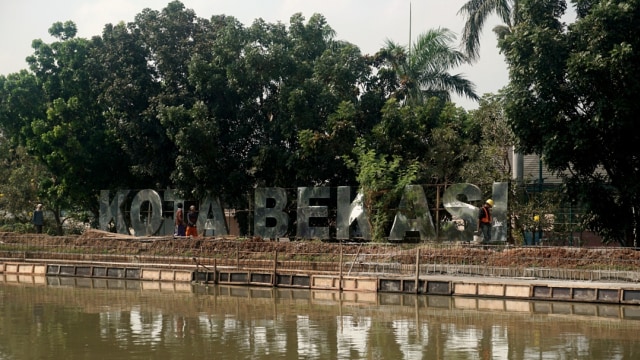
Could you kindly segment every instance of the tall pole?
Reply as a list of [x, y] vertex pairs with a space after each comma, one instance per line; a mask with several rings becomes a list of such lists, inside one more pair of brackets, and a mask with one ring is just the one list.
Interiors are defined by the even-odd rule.
[[409, 43], [408, 50], [409, 48], [409, 53], [411, 53], [411, 46], [412, 40], [411, 36], [412, 20], [411, 2], [410, 0], [409, 17]]

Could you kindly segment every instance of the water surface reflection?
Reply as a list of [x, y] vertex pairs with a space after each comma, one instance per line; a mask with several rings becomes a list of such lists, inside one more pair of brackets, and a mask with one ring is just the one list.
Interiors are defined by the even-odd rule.
[[635, 340], [640, 328], [640, 307], [607, 305], [496, 300], [387, 294], [347, 293], [290, 289], [173, 284], [130, 281], [45, 277], [10, 278], [0, 282], [0, 359], [282, 359], [640, 359], [640, 344]]

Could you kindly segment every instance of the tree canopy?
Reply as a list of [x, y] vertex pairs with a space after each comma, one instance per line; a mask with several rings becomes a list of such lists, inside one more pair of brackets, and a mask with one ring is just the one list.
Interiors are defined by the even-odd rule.
[[541, 154], [549, 168], [566, 177], [569, 198], [586, 206], [588, 211], [585, 219], [590, 227], [610, 240], [628, 246], [637, 246], [636, 239], [639, 224], [640, 176], [640, 153], [634, 146], [640, 139], [636, 124], [640, 104], [636, 99], [640, 85], [640, 41], [637, 34], [640, 29], [640, 1], [603, 1], [575, 0], [578, 16], [575, 22], [567, 26], [560, 21], [567, 5], [562, 0], [520, 1], [520, 21], [513, 33], [500, 42], [509, 66], [511, 80], [508, 91], [507, 114], [524, 152]]
[[[246, 205], [246, 196], [257, 186], [294, 188], [298, 186], [371, 186], [375, 179], [362, 173], [372, 166], [367, 155], [375, 152], [382, 178], [434, 182], [459, 179], [458, 172], [471, 157], [457, 155], [456, 146], [465, 146], [466, 112], [447, 102], [450, 91], [476, 98], [471, 82], [448, 72], [466, 60], [463, 55], [450, 47], [451, 31], [439, 29], [422, 34], [402, 69], [389, 66], [397, 58], [364, 55], [356, 45], [335, 39], [335, 32], [320, 13], [306, 19], [300, 14], [293, 14], [287, 23], [268, 23], [259, 18], [247, 27], [231, 16], [217, 15], [205, 20], [176, 0], [161, 10], [143, 9], [131, 23], [106, 24], [101, 35], [88, 39], [78, 38], [74, 22], [56, 22], [49, 30], [55, 41], [34, 40], [28, 70], [0, 77], [0, 141], [3, 147], [24, 150], [12, 158], [5, 156], [3, 170], [11, 175], [10, 163], [34, 161], [39, 166], [22, 166], [23, 172], [38, 172], [41, 176], [33, 176], [37, 189], [29, 202], [46, 200], [49, 209], [89, 211], [97, 219], [99, 190], [175, 188], [187, 198], [197, 200], [208, 194], [220, 197], [225, 206]], [[414, 78], [416, 96], [410, 104], [393, 100], [403, 91], [400, 79], [406, 75]], [[449, 149], [435, 146], [441, 141], [453, 146]], [[11, 190], [6, 183], [0, 189]], [[381, 164], [395, 164], [392, 169]]]

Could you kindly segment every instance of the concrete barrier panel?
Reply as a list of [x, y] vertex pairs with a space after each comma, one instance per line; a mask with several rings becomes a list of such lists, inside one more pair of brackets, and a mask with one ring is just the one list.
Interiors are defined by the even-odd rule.
[[75, 275], [78, 276], [86, 277], [90, 277], [92, 273], [92, 267], [90, 266], [77, 266], [75, 271]]
[[174, 274], [174, 280], [180, 282], [191, 282], [193, 277], [193, 273], [190, 271], [175, 271]]
[[622, 289], [621, 301], [622, 303], [633, 304], [640, 304], [640, 290], [626, 289]]
[[379, 282], [380, 283], [379, 287], [381, 291], [388, 292], [400, 292], [402, 288], [402, 281], [398, 279], [380, 279]]
[[33, 274], [34, 270], [34, 265], [32, 264], [19, 264], [17, 268], [17, 272], [20, 274]]
[[556, 299], [560, 299], [567, 300], [572, 298], [572, 290], [571, 288], [561, 287], [553, 287], [555, 288], [551, 288], [552, 292], [551, 294], [552, 298]]
[[93, 267], [93, 276], [96, 277], [107, 277], [107, 268], [102, 266], [97, 266], [99, 267]]
[[33, 272], [36, 275], [44, 275], [46, 272], [46, 265], [35, 265]]
[[621, 298], [621, 294], [619, 290], [615, 289], [599, 289], [598, 292], [597, 299], [600, 301], [612, 303], [620, 302], [619, 301]]
[[[125, 268], [115, 267], [108, 267], [106, 276], [110, 278], [124, 278], [125, 276]], [[61, 267], [61, 272], [63, 271]]]
[[550, 298], [551, 296], [551, 288], [547, 286], [534, 286], [532, 293], [533, 298]]
[[248, 281], [252, 284], [263, 285], [272, 285], [273, 283], [273, 277], [271, 273], [251, 273], [250, 276], [250, 281]]
[[301, 287], [308, 288], [310, 285], [310, 276], [306, 275], [297, 275], [285, 274], [281, 274], [276, 276], [276, 285], [282, 287]]
[[229, 272], [228, 275], [228, 281], [229, 283], [242, 284], [248, 284], [250, 280], [250, 273], [246, 272]]
[[160, 280], [163, 281], [174, 281], [175, 279], [175, 271], [169, 270], [161, 270], [160, 273]]
[[140, 277], [141, 269], [139, 268], [128, 268], [125, 270], [125, 274], [124, 277], [128, 279], [138, 280]]
[[450, 282], [446, 281], [428, 281], [427, 283], [426, 290], [427, 294], [447, 295], [451, 295], [451, 291], [452, 287]]
[[338, 285], [339, 279], [335, 277], [325, 276], [312, 276], [311, 279], [311, 286], [312, 288], [323, 289], [338, 289]]
[[405, 293], [417, 293], [418, 289], [416, 286], [416, 284], [415, 280], [403, 280], [402, 283], [402, 292]]
[[530, 288], [529, 286], [507, 285], [505, 287], [505, 296], [507, 297], [518, 298], [529, 298], [530, 296]]
[[588, 301], [594, 301], [596, 298], [597, 294], [596, 289], [588, 288], [574, 288], [573, 291], [573, 299], [577, 300]]
[[453, 291], [454, 295], [473, 295], [473, 296], [477, 295], [477, 286], [476, 284], [454, 283], [453, 287]]
[[157, 281], [161, 279], [159, 270], [145, 269], [143, 269], [141, 279], [144, 280], [150, 280]]
[[481, 296], [492, 296], [503, 297], [504, 295], [504, 286], [502, 285], [490, 284], [478, 284], [478, 287], [477, 294]]
[[377, 292], [377, 279], [373, 278], [343, 278], [343, 290], [348, 291], [364, 291]]

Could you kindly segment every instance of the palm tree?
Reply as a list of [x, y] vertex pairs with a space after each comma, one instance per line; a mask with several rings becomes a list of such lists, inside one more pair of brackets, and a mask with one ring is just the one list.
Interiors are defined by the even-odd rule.
[[413, 46], [408, 49], [388, 39], [380, 54], [384, 64], [391, 67], [396, 74], [399, 87], [396, 96], [410, 103], [418, 103], [435, 96], [449, 102], [451, 92], [476, 100], [480, 99], [475, 91], [475, 85], [460, 74], [451, 75], [448, 70], [470, 61], [463, 53], [453, 48], [450, 43], [455, 41], [455, 34], [446, 28], [439, 28], [430, 30], [419, 35]]
[[479, 55], [480, 40], [479, 39], [486, 19], [493, 13], [497, 14], [504, 24], [496, 26], [493, 30], [500, 39], [509, 34], [518, 22], [518, 0], [468, 0], [460, 9], [458, 13], [464, 16], [466, 20], [461, 41], [464, 51], [470, 60], [474, 61], [478, 59]]

